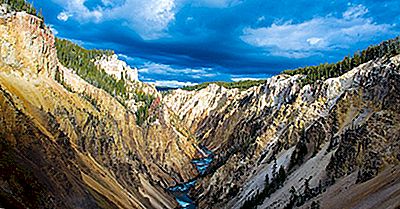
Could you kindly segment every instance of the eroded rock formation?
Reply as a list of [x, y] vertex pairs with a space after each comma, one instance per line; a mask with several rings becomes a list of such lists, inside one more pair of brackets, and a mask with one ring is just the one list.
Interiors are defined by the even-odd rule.
[[[201, 181], [196, 194], [201, 208], [240, 208], [244, 202], [263, 190], [266, 174], [271, 180], [281, 166], [289, 173], [283, 185], [260, 204], [260, 208], [282, 208], [290, 202], [291, 195], [290, 190], [293, 186], [300, 194], [304, 191], [304, 183], [307, 178], [311, 187], [325, 189], [349, 175], [356, 175], [355, 180], [348, 183], [348, 187], [360, 184], [379, 175], [382, 171], [394, 169], [398, 172], [400, 127], [399, 118], [399, 64], [400, 56], [372, 61], [355, 68], [342, 76], [302, 87], [301, 76], [293, 76], [279, 75], [267, 80], [266, 84], [243, 91], [211, 85], [204, 89], [196, 91], [177, 90], [166, 97], [167, 105], [181, 117], [203, 144], [213, 151], [217, 159], [208, 176]], [[321, 206], [330, 205], [329, 194], [317, 192], [306, 199], [310, 202], [313, 197], [321, 201]], [[365, 206], [370, 200], [368, 195], [356, 197], [351, 196], [345, 207], [358, 203]], [[380, 197], [376, 201], [389, 202], [391, 197]], [[394, 195], [400, 191], [395, 189]], [[394, 184], [399, 186], [399, 180]]]

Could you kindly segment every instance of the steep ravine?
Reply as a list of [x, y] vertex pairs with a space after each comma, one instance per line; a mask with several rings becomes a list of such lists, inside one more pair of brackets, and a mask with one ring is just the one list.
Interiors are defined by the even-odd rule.
[[[156, 97], [149, 110], [153, 115], [154, 121], [142, 126], [136, 124], [135, 106], [140, 104], [134, 100], [129, 101], [129, 105], [124, 106], [115, 98], [103, 90], [95, 87], [78, 76], [72, 69], [68, 69], [59, 63], [54, 43], [55, 39], [50, 29], [43, 26], [40, 19], [22, 12], [7, 12], [0, 15], [0, 25], [1, 59], [0, 65], [1, 113], [0, 117], [1, 159], [0, 193], [2, 205], [14, 205], [20, 208], [116, 208], [173, 208], [178, 205], [166, 188], [193, 178], [197, 175], [196, 167], [189, 162], [196, 156], [197, 143], [180, 129], [179, 123], [171, 121], [167, 108], [159, 102], [161, 97], [152, 86], [133, 81], [128, 88], [134, 90], [139, 88]], [[62, 82], [56, 81], [56, 71], [62, 75]], [[38, 192], [30, 194], [33, 189]]]
[[188, 181], [169, 188], [168, 189], [175, 197], [181, 208], [193, 209], [197, 207], [197, 204], [190, 195], [190, 192], [195, 186], [198, 181], [207, 174], [208, 169], [214, 158], [214, 154], [211, 151], [204, 147], [201, 147], [199, 150], [200, 158], [197, 158], [192, 160], [192, 164], [195, 165], [197, 170], [199, 174], [194, 178]]
[[[304, 194], [306, 178], [309, 187], [314, 188], [312, 194], [301, 198], [307, 202], [316, 196], [321, 206], [330, 205], [329, 196], [333, 194], [323, 192], [350, 175], [356, 176], [356, 180], [348, 183], [348, 187], [361, 184], [388, 169], [393, 169], [397, 172], [400, 158], [398, 154], [400, 133], [399, 118], [399, 64], [400, 56], [389, 58], [383, 58], [372, 61], [357, 67], [342, 76], [302, 87], [300, 83], [301, 76], [280, 75], [268, 79], [265, 84], [245, 91], [241, 91], [211, 85], [204, 89], [196, 91], [177, 90], [166, 96], [166, 104], [187, 124], [199, 141], [215, 153], [215, 159], [211, 166], [212, 173], [198, 183], [196, 196], [200, 208], [240, 208], [244, 202], [263, 190], [266, 174], [272, 180], [281, 166], [287, 174], [285, 182], [263, 202], [258, 204], [260, 208], [281, 208], [290, 203], [292, 186], [299, 194]], [[369, 195], [364, 195], [351, 200], [363, 205], [368, 201]], [[380, 196], [376, 201], [387, 202], [390, 198]], [[400, 191], [395, 189], [393, 195]], [[393, 184], [399, 186], [399, 182]]]

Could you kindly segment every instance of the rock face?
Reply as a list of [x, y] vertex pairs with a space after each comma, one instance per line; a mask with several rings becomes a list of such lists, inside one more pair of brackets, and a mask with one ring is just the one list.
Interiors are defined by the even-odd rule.
[[[42, 20], [34, 16], [26, 14], [25, 12], [19, 12], [17, 13], [4, 13], [0, 14], [1, 40], [1, 65], [12, 67], [14, 71], [17, 69], [20, 71], [25, 69], [23, 68], [28, 68], [33, 75], [44, 74], [51, 77], [52, 69], [56, 69], [57, 61], [56, 51], [54, 47], [54, 37], [51, 31], [42, 24]], [[22, 50], [16, 50], [18, 49], [24, 49]]]
[[114, 54], [115, 55], [109, 56], [104, 56], [99, 59], [99, 60], [95, 61], [96, 65], [105, 70], [106, 73], [113, 76], [119, 80], [124, 79], [132, 82], [139, 81], [138, 76], [138, 70], [135, 68], [133, 69], [129, 66], [123, 61], [118, 59], [118, 56]]
[[[300, 76], [279, 75], [268, 79], [265, 84], [241, 92], [236, 89], [230, 90], [213, 85], [201, 90], [192, 92], [180, 90], [176, 90], [165, 98], [166, 103], [189, 127], [203, 144], [213, 151], [216, 156], [214, 167], [210, 169], [210, 174], [201, 181], [196, 194], [201, 208], [240, 208], [245, 202], [263, 191], [266, 174], [271, 179], [276, 178], [277, 170], [281, 167], [289, 174], [283, 184], [274, 192], [257, 205], [261, 208], [282, 208], [294, 202], [299, 206], [315, 201], [323, 207], [331, 204], [330, 199], [334, 194], [321, 191], [335, 187], [335, 182], [339, 184], [350, 175], [356, 176], [345, 186], [360, 185], [376, 176], [385, 182], [386, 177], [380, 177], [382, 171], [394, 169], [392, 173], [399, 170], [399, 139], [400, 135], [399, 116], [399, 64], [400, 56], [384, 58], [364, 64], [339, 77], [301, 87]], [[365, 207], [371, 207], [368, 203], [370, 197], [386, 189], [392, 189], [399, 186], [400, 181], [395, 181], [391, 187], [380, 188], [372, 194], [361, 195], [362, 191], [371, 188], [359, 186], [358, 196], [350, 195], [348, 201], [343, 203], [341, 208], [351, 207], [353, 203]], [[376, 195], [375, 201], [386, 203], [392, 200], [388, 197]], [[295, 200], [290, 192], [292, 186], [300, 197]], [[390, 195], [399, 194], [398, 187]]]
[[[36, 17], [21, 12], [1, 14], [0, 23], [0, 43], [1, 47], [0, 76], [0, 135], [1, 141], [0, 186], [1, 206], [8, 207], [12, 205], [21, 208], [143, 208], [174, 208], [177, 204], [171, 195], [163, 189], [192, 178], [198, 173], [190, 162], [197, 152], [195, 140], [178, 131], [180, 123], [165, 119], [171, 115], [157, 97], [151, 105], [150, 110], [157, 121], [141, 126], [136, 125], [135, 107], [137, 102], [124, 106], [117, 100], [104, 91], [91, 85], [58, 62], [54, 45], [54, 37], [50, 30]], [[157, 92], [153, 87], [140, 83], [126, 88], [140, 88], [146, 93]], [[63, 74], [63, 84], [56, 82], [54, 78], [56, 69]], [[138, 79], [133, 76], [132, 81]]]

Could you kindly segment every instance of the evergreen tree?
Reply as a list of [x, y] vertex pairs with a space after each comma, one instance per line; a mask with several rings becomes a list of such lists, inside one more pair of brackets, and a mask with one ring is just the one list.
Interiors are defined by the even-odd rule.
[[283, 186], [282, 185], [286, 178], [286, 173], [284, 167], [281, 165], [278, 172], [277, 181], [279, 182], [279, 186]]
[[317, 202], [313, 201], [310, 207], [310, 209], [320, 209], [320, 206], [318, 200]]
[[304, 196], [306, 200], [310, 198], [312, 195], [311, 189], [309, 184], [309, 180], [310, 181], [312, 177], [310, 176], [309, 178], [305, 179], [304, 184]]
[[293, 185], [289, 191], [290, 195], [291, 193], [291, 198], [296, 199], [297, 199], [298, 196], [296, 188], [295, 188]]
[[272, 166], [272, 176], [275, 180], [277, 177], [277, 162], [275, 158], [274, 160], [274, 164]]
[[269, 176], [267, 173], [265, 177], [264, 187], [264, 191], [263, 192], [265, 193], [265, 197], [266, 196], [270, 194], [270, 187]]

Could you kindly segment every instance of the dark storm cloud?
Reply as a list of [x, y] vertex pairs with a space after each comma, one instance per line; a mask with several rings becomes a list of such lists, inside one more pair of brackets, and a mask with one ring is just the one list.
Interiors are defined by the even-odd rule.
[[[284, 69], [335, 61], [360, 49], [398, 35], [399, 27], [399, 1], [354, 1], [349, 3], [345, 1], [310, 1], [296, 0], [280, 1], [242, 0], [117, 0], [73, 0], [69, 1], [53, 0], [35, 2], [36, 6], [42, 8], [47, 22], [58, 31], [58, 36], [76, 41], [89, 48], [102, 48], [111, 49], [125, 58], [128, 63], [141, 69], [141, 79], [149, 82], [180, 83], [195, 83], [218, 80], [237, 80], [241, 77], [250, 78], [258, 78], [278, 73]], [[163, 70], [169, 73], [162, 74]]]

